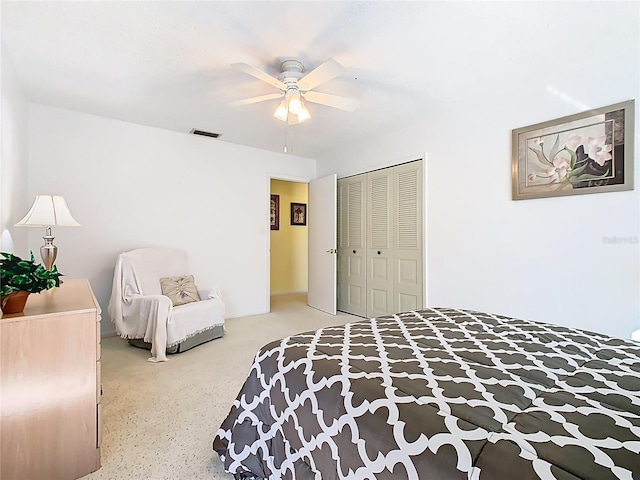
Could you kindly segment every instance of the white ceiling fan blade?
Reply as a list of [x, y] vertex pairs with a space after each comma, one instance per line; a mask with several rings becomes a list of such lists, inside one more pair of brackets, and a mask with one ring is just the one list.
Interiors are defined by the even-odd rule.
[[249, 98], [228, 103], [229, 105], [238, 106], [251, 104], [274, 99], [280, 98], [284, 95], [281, 93], [275, 93]]
[[232, 63], [231, 66], [259, 79], [277, 88], [282, 90], [286, 90], [286, 85], [282, 82], [276, 78], [248, 64], [244, 63]]
[[300, 79], [299, 83], [304, 85], [304, 90], [311, 90], [317, 86], [340, 75], [346, 71], [346, 69], [334, 59], [329, 59], [323, 63]]
[[358, 100], [351, 98], [333, 95], [317, 92], [310, 91], [303, 94], [303, 98], [308, 101], [337, 108], [348, 111], [354, 111], [359, 103]]

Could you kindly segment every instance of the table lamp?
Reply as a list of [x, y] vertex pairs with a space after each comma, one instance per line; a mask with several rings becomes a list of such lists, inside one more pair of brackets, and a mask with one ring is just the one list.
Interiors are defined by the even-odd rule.
[[40, 227], [46, 227], [46, 234], [43, 238], [45, 243], [40, 249], [41, 257], [44, 265], [47, 270], [51, 270], [55, 262], [57, 255], [57, 247], [53, 243], [54, 238], [51, 234], [51, 226], [75, 227], [80, 225], [72, 216], [70, 211], [63, 196], [47, 194], [37, 195], [31, 208], [22, 220], [15, 224], [15, 226]]

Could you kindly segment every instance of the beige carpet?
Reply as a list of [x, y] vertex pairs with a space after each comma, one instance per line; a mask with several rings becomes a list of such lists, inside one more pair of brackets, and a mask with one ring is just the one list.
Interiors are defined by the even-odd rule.
[[219, 456], [211, 449], [214, 435], [227, 414], [245, 379], [254, 356], [259, 348], [270, 341], [289, 335], [326, 326], [341, 324], [361, 319], [345, 314], [331, 316], [306, 306], [306, 295], [272, 296], [272, 312], [268, 314], [226, 320], [225, 336], [180, 354], [170, 355], [168, 362], [157, 364], [146, 361], [150, 352], [127, 345], [125, 340], [115, 337], [102, 339], [102, 469], [82, 478], [88, 480], [144, 479], [149, 480], [174, 479], [188, 480], [203, 479], [230, 480], [233, 476], [224, 472]]

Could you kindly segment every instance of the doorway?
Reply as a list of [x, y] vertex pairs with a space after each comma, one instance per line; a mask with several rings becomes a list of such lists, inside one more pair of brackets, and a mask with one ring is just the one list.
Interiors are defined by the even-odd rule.
[[289, 181], [271, 178], [270, 182], [271, 206], [270, 255], [270, 296], [279, 295], [308, 293], [308, 228], [305, 219], [300, 216], [301, 209], [308, 207], [308, 183]]

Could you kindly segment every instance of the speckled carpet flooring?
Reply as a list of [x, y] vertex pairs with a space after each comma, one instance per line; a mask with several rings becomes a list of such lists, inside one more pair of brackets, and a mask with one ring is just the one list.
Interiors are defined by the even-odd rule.
[[326, 326], [342, 324], [360, 319], [347, 314], [329, 315], [306, 306], [306, 294], [272, 296], [271, 313], [267, 314], [226, 320], [224, 337], [212, 341], [183, 353], [169, 356], [169, 361], [164, 363], [148, 363], [149, 351], [129, 346], [123, 338], [115, 337], [102, 339], [102, 428], [101, 469], [82, 478], [88, 480], [144, 479], [149, 480], [177, 479], [184, 480], [232, 480], [233, 476], [225, 472], [218, 456], [212, 449], [212, 442], [216, 431], [226, 416], [245, 379], [254, 356], [259, 348], [269, 342], [285, 336]]

